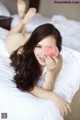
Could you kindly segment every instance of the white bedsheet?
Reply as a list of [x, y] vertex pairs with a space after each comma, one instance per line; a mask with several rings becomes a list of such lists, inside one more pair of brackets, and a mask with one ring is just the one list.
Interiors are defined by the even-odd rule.
[[63, 120], [60, 114], [59, 113], [59, 112], [55, 106], [51, 101], [47, 100], [40, 99], [36, 97], [35, 97], [30, 94], [26, 92], [22, 92], [16, 88], [16, 85], [11, 81], [13, 77], [14, 71], [9, 65], [10, 61], [8, 57], [4, 56], [1, 56], [0, 54], [0, 113], [7, 113], [8, 115], [8, 120]]
[[56, 26], [56, 27], [60, 32], [62, 36], [63, 40], [63, 45], [70, 48], [74, 49], [78, 51], [80, 51], [80, 21], [71, 20], [66, 18], [66, 17], [59, 15], [54, 15], [51, 20], [51, 23]]
[[[22, 92], [16, 88], [16, 85], [11, 81], [13, 77], [14, 73], [15, 75], [13, 68], [11, 68], [9, 64], [10, 62], [9, 57], [5, 48], [4, 42], [1, 38], [0, 41], [0, 113], [7, 113], [8, 115], [8, 120], [44, 120], [62, 120], [62, 118], [54, 104], [54, 103], [50, 102], [52, 101], [46, 100], [42, 100], [44, 99], [37, 98], [26, 92]], [[71, 102], [74, 95], [79, 88], [80, 86], [80, 53], [74, 50], [72, 50], [68, 48], [63, 47], [63, 49], [61, 53], [63, 55], [64, 61], [64, 65], [62, 73], [59, 76], [55, 86], [55, 92], [56, 92], [66, 99], [67, 101]], [[2, 45], [3, 43], [3, 47]]]

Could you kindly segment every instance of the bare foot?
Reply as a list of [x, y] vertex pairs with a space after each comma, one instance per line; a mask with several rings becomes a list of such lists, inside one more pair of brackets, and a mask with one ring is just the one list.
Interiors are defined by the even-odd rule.
[[36, 11], [36, 9], [34, 8], [30, 8], [26, 14], [25, 15], [23, 19], [23, 24], [25, 24], [29, 22], [31, 18], [35, 15]]
[[26, 7], [26, 2], [25, 4], [24, 0], [18, 0], [17, 2], [18, 14], [20, 18], [23, 18], [25, 13]]

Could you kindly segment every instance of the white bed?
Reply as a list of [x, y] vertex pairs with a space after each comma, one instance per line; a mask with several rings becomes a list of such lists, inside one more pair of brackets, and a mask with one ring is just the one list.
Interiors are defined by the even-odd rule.
[[[37, 98], [26, 92], [22, 92], [16, 88], [16, 85], [10, 80], [12, 80], [14, 71], [9, 65], [10, 62], [9, 57], [5, 48], [4, 41], [1, 37], [0, 40], [0, 112], [3, 113], [7, 113], [8, 115], [8, 119], [11, 120], [23, 120], [21, 119], [28, 120], [60, 120], [62, 119], [60, 114], [55, 106], [55, 104], [48, 100], [44, 100]], [[63, 67], [58, 78], [55, 86], [54, 91], [55, 92], [59, 94], [63, 97], [69, 102], [71, 102], [73, 97], [78, 90], [80, 86], [80, 73], [79, 75], [80, 67], [80, 53], [74, 50], [64, 47], [63, 48], [61, 54], [62, 54], [64, 61]]]
[[[31, 32], [38, 26], [45, 23], [52, 23], [60, 32], [62, 36], [63, 40], [63, 45], [70, 48], [74, 49], [78, 51], [80, 51], [80, 21], [78, 21], [70, 20], [65, 17], [61, 15], [55, 15], [50, 18], [44, 16], [38, 13], [37, 13], [26, 26], [27, 31], [30, 32]], [[13, 28], [17, 23], [18, 25], [19, 19], [18, 15], [15, 15], [13, 16], [14, 18], [11, 25]]]
[[[6, 34], [5, 34], [4, 38], [0, 37], [0, 113], [7, 113], [8, 117], [8, 120], [62, 120], [61, 116], [58, 111], [54, 103], [53, 103], [49, 100], [45, 100], [35, 97], [30, 94], [26, 92], [22, 92], [16, 88], [16, 85], [11, 81], [13, 77], [14, 70], [9, 66], [9, 63], [10, 61], [8, 57], [9, 57], [5, 48], [4, 41]], [[69, 20], [62, 16], [54, 16], [51, 18], [46, 18], [43, 16], [39, 14], [37, 14], [31, 21], [27, 26], [28, 31], [30, 32], [39, 25], [44, 23], [47, 22], [54, 24], [61, 32], [61, 33], [63, 37], [63, 45], [67, 46], [66, 48], [63, 46], [62, 52], [61, 53], [63, 57], [64, 61], [63, 67], [61, 72], [60, 73], [55, 86], [54, 91], [55, 92], [56, 92], [66, 99], [69, 102], [71, 102], [76, 92], [79, 90], [80, 86], [80, 52], [79, 54], [80, 48], [80, 26], [80, 22], [73, 21]], [[18, 22], [18, 17], [15, 16], [15, 17], [12, 23], [12, 27], [16, 25]], [[5, 33], [8, 31], [4, 32], [4, 30], [3, 29], [3, 33]], [[76, 49], [74, 50], [73, 49], [69, 49], [72, 48]], [[71, 47], [69, 48], [67, 48], [67, 47]], [[76, 50], [78, 50], [79, 51], [75, 51]], [[67, 23], [67, 27], [66, 25]]]

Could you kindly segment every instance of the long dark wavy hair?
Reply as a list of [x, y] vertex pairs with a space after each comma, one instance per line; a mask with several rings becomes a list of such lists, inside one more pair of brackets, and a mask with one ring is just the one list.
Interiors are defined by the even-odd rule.
[[[14, 77], [14, 80], [12, 80], [16, 83], [17, 87], [18, 88], [23, 91], [28, 91], [32, 90], [38, 81], [41, 74], [41, 71], [40, 66], [34, 54], [34, 49], [38, 42], [39, 42], [46, 37], [51, 35], [55, 38], [56, 42], [56, 46], [58, 47], [59, 51], [61, 51], [62, 42], [62, 38], [60, 32], [51, 24], [47, 23], [42, 25], [41, 25], [34, 30], [31, 35], [28, 41], [22, 46], [12, 53], [10, 57], [11, 61], [11, 66], [13, 66], [15, 70], [15, 74], [16, 73]], [[21, 49], [22, 47], [22, 50], [20, 54], [19, 51]]]

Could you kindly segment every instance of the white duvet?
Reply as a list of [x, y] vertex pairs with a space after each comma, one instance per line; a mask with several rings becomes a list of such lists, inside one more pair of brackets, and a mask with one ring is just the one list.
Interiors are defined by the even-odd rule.
[[[13, 68], [9, 66], [10, 61], [9, 57], [5, 48], [4, 41], [3, 42], [1, 38], [0, 40], [0, 113], [7, 113], [8, 117], [8, 120], [61, 120], [63, 119], [57, 109], [54, 103], [51, 102], [53, 101], [38, 98], [32, 95], [27, 92], [23, 92], [16, 88], [15, 82], [14, 84], [12, 81], [13, 77], [15, 73], [14, 72]], [[78, 89], [79, 89], [80, 85], [80, 53], [74, 50], [72, 50], [68, 48], [63, 47], [61, 54], [62, 54], [63, 58], [63, 66], [56, 83], [55, 85], [54, 92], [58, 93], [60, 95], [69, 102], [71, 102], [73, 97]], [[39, 84], [40, 86], [40, 83]]]
[[12, 68], [10, 67], [8, 63], [9, 63], [9, 59], [7, 57], [1, 56], [0, 57], [0, 113], [7, 113], [8, 117], [8, 120], [54, 120], [52, 119], [57, 120], [62, 120], [60, 115], [54, 104], [53, 104], [49, 101], [48, 100], [44, 100], [37, 98], [26, 92], [22, 92], [16, 88], [15, 84], [11, 81], [13, 77], [14, 72]]

